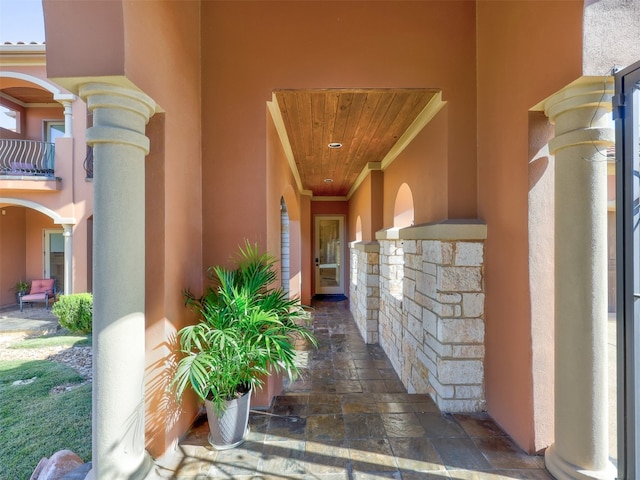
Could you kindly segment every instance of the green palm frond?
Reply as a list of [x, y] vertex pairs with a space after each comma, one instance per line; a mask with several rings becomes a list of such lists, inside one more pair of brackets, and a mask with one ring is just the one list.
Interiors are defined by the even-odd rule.
[[272, 287], [277, 280], [276, 260], [267, 253], [260, 253], [257, 246], [247, 242], [240, 248], [236, 258], [237, 266], [234, 270], [215, 265], [207, 270], [212, 284], [199, 299], [188, 290], [184, 292], [186, 305], [195, 310], [200, 319], [200, 323], [182, 328], [178, 333], [182, 355], [172, 384], [179, 397], [190, 387], [202, 399], [209, 399], [219, 411], [223, 411], [226, 400], [234, 398], [239, 390], [245, 390], [250, 387], [259, 388], [271, 368], [277, 372], [283, 372], [294, 378], [298, 373], [295, 350], [292, 342], [294, 338], [301, 338], [317, 346], [316, 339], [303, 320], [308, 317], [298, 300], [291, 300], [281, 288]]

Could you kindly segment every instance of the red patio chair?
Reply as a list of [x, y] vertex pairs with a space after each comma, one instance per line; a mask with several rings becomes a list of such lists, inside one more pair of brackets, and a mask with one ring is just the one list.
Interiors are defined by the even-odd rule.
[[33, 308], [33, 302], [44, 302], [47, 310], [49, 306], [49, 298], [55, 298], [55, 279], [36, 279], [31, 282], [31, 287], [29, 293], [20, 297], [20, 311], [23, 312], [23, 303], [30, 303]]

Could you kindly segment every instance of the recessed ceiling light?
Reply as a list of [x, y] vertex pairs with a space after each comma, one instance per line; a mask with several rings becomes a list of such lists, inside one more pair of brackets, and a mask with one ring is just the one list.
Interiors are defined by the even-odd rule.
[[338, 142], [333, 142], [328, 144], [328, 147], [332, 149], [338, 149], [342, 147], [342, 144]]
[[326, 183], [332, 183], [333, 181], [333, 179], [331, 178], [325, 178], [324, 181]]

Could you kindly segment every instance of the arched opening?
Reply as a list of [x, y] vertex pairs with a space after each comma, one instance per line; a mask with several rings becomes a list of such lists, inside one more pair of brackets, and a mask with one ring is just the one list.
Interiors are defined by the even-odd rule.
[[10, 305], [16, 302], [13, 289], [17, 281], [29, 281], [41, 278], [55, 278], [57, 291], [63, 291], [70, 287], [72, 259], [72, 252], [65, 239], [65, 233], [70, 233], [76, 219], [64, 218], [46, 207], [28, 200], [0, 197], [0, 243], [4, 246], [0, 252], [0, 269], [4, 273], [0, 279], [0, 306]]
[[359, 215], [356, 220], [355, 237], [355, 241], [358, 242], [362, 241], [362, 223], [361, 218]]
[[[404, 259], [403, 242], [399, 239], [394, 240], [390, 240], [391, 244], [389, 250], [388, 260], [389, 266], [389, 290], [391, 295], [402, 301], [403, 291], [404, 265]], [[412, 226], [414, 222], [414, 208], [412, 192], [407, 184], [403, 183], [398, 190], [394, 204], [394, 221], [393, 228], [396, 230], [407, 227]]]
[[394, 228], [405, 228], [414, 224], [414, 209], [413, 196], [409, 186], [404, 182], [400, 187], [396, 196], [394, 207]]

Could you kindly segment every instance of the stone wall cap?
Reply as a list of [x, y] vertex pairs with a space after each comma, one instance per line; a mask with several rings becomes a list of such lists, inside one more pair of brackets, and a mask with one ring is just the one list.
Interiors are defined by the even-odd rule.
[[399, 234], [399, 239], [416, 240], [484, 240], [487, 236], [487, 225], [481, 219], [455, 219], [451, 220], [445, 220], [440, 222], [423, 224], [400, 229]]
[[385, 229], [377, 231], [375, 237], [376, 235], [376, 240], [395, 240], [400, 238], [399, 235], [399, 228], [393, 227], [394, 228]]
[[361, 241], [355, 241], [350, 243], [351, 248], [359, 251], [373, 253], [378, 253], [380, 249], [380, 244], [376, 241], [371, 241], [367, 242]]

